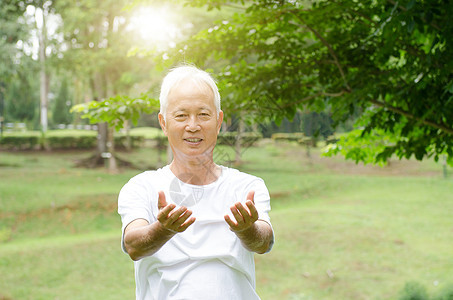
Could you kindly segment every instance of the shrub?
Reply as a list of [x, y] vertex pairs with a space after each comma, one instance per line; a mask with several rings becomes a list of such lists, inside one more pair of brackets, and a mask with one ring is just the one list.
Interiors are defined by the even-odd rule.
[[[97, 144], [97, 131], [77, 130], [53, 130], [47, 132], [43, 139], [39, 131], [32, 131], [21, 133], [16, 132], [6, 133], [0, 141], [0, 145], [2, 149], [11, 150], [30, 150], [40, 148], [44, 145], [48, 149], [56, 150], [75, 149], [94, 149]], [[115, 148], [122, 149], [126, 148], [127, 137], [124, 135], [115, 135]], [[132, 148], [143, 146], [144, 137], [140, 135], [130, 135]]]
[[271, 135], [272, 140], [277, 141], [294, 141], [298, 142], [299, 140], [304, 139], [306, 138], [305, 134], [301, 132], [296, 132], [292, 133], [275, 133]]
[[[242, 133], [241, 141], [241, 145], [244, 147], [250, 146], [262, 139], [262, 135], [260, 133], [254, 132], [246, 132]], [[218, 144], [232, 146], [236, 144], [236, 141], [238, 136], [237, 132], [221, 132], [218, 137]]]
[[397, 300], [430, 300], [428, 299], [437, 300], [453, 300], [453, 285], [451, 284], [442, 289], [437, 295], [433, 297], [429, 297], [429, 296], [424, 286], [416, 282], [407, 282], [403, 290], [401, 291], [400, 296]]
[[[119, 136], [115, 136], [114, 138], [115, 148], [118, 149], [126, 149], [127, 141], [127, 136], [125, 135], [121, 135]], [[134, 135], [130, 135], [130, 140], [132, 149], [133, 148], [138, 148], [144, 145], [144, 137], [142, 136]]]
[[91, 149], [96, 147], [97, 140], [97, 136], [91, 136], [88, 135], [84, 136], [54, 136], [46, 137], [46, 145], [51, 149]]
[[136, 128], [132, 128], [130, 131], [130, 135], [133, 136], [135, 135], [142, 136], [146, 139], [155, 139], [161, 137], [162, 137], [166, 138], [163, 132], [160, 128], [148, 127], [138, 127]]
[[403, 290], [399, 299], [400, 300], [429, 300], [428, 294], [424, 286], [416, 282], [407, 282]]
[[77, 130], [54, 130], [52, 131], [48, 131], [45, 136], [45, 142], [47, 147], [51, 149], [60, 149], [58, 150], [67, 149], [91, 149], [96, 147], [97, 139], [97, 131]]
[[[72, 149], [94, 149], [97, 144], [97, 132], [86, 130], [68, 130], [52, 130], [47, 132], [44, 138], [41, 138], [41, 133], [37, 131], [33, 131], [22, 133], [7, 133], [0, 141], [0, 145], [3, 149], [12, 150], [28, 150], [35, 149], [44, 145], [49, 149], [57, 150]], [[151, 128], [154, 130], [144, 129], [138, 129], [131, 132], [130, 136], [132, 148], [142, 147], [146, 138], [156, 141], [156, 146], [160, 149], [165, 149], [167, 144], [167, 138], [159, 129]], [[242, 146], [245, 147], [251, 146], [262, 138], [261, 133], [251, 132], [246, 132], [242, 134]], [[224, 133], [220, 133], [218, 139], [218, 144], [233, 146], [236, 142], [237, 136], [237, 132], [228, 132]], [[115, 149], [125, 149], [127, 142], [127, 136], [121, 133], [115, 135]], [[145, 131], [148, 134], [144, 135]]]
[[436, 300], [453, 300], [453, 285], [450, 285], [448, 286], [442, 290], [438, 296], [433, 299]]
[[41, 136], [40, 132], [25, 132], [23, 133], [15, 132], [13, 133], [4, 133], [3, 137], [0, 140], [0, 144], [1, 148], [8, 150], [29, 150], [41, 147]]

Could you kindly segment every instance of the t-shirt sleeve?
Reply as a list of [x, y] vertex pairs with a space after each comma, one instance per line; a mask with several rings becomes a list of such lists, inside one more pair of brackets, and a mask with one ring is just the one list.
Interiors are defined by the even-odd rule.
[[[269, 224], [274, 234], [274, 231], [271, 222], [270, 218], [269, 213], [271, 209], [270, 200], [270, 195], [268, 190], [263, 180], [258, 178], [253, 181], [249, 190], [254, 190], [255, 192], [254, 198], [255, 206], [258, 212], [259, 216], [259, 220], [265, 221]], [[274, 243], [274, 237], [271, 244], [268, 253], [272, 248]]]
[[259, 219], [267, 222], [271, 224], [270, 220], [269, 213], [271, 209], [270, 202], [270, 196], [267, 188], [263, 180], [261, 179], [257, 179], [252, 182], [251, 186], [247, 189], [248, 191], [253, 190], [255, 191], [254, 199], [255, 205], [259, 214]]
[[128, 224], [137, 219], [144, 219], [150, 223], [154, 222], [153, 213], [153, 208], [150, 199], [155, 196], [155, 193], [147, 188], [143, 182], [143, 176], [138, 176], [133, 178], [125, 185], [124, 185], [119, 194], [118, 201], [118, 212], [121, 217], [122, 223], [122, 243], [121, 243], [123, 251], [125, 252], [124, 241], [124, 230]]

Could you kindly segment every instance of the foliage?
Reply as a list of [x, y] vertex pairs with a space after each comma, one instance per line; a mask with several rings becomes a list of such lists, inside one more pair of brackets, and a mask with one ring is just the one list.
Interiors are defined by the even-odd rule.
[[306, 113], [302, 115], [302, 125], [305, 135], [313, 137], [317, 137], [322, 136], [325, 140], [334, 133], [332, 126], [332, 120], [328, 114], [324, 112], [316, 113], [318, 112], [309, 112], [311, 113]]
[[384, 142], [373, 148], [373, 144], [369, 145], [369, 161], [385, 161], [393, 155], [406, 158], [414, 155], [418, 160], [430, 155], [437, 159], [442, 153], [453, 159], [453, 128], [450, 121], [453, 111], [453, 24], [450, 20], [453, 10], [453, 1], [380, 0], [354, 1], [350, 0], [332, 1], [270, 1], [266, 0], [240, 1], [197, 0], [184, 2], [190, 5], [206, 6], [211, 9], [235, 5], [238, 11], [232, 18], [220, 20], [210, 28], [202, 31], [167, 54], [172, 59], [171, 63], [188, 60], [200, 65], [208, 63], [209, 59], [230, 61], [219, 75], [219, 83], [223, 93], [224, 107], [232, 112], [245, 111], [259, 121], [271, 119], [279, 122], [285, 117], [291, 120], [298, 110], [323, 111], [325, 107], [330, 107], [334, 121], [338, 123], [357, 113], [367, 112], [363, 119], [362, 138], [366, 141], [381, 136], [386, 140], [393, 139], [389, 145]]
[[135, 135], [142, 136], [146, 139], [154, 139], [161, 138], [161, 137], [166, 139], [166, 138], [163, 132], [160, 128], [150, 127], [139, 127], [135, 128], [130, 129], [130, 135], [133, 136]]
[[453, 300], [453, 284], [450, 284], [450, 285], [444, 288], [439, 294], [435, 300]]
[[275, 141], [291, 141], [296, 142], [306, 137], [306, 136], [304, 133], [300, 132], [294, 132], [292, 133], [276, 133], [272, 134], [271, 138]]
[[416, 282], [410, 282], [405, 284], [405, 286], [401, 296], [398, 300], [429, 300], [428, 294], [424, 286]]
[[0, 147], [4, 149], [15, 150], [31, 150], [41, 146], [41, 133], [33, 131], [34, 132], [23, 132], [25, 133], [18, 132], [11, 134], [5, 132], [0, 140]]
[[[251, 147], [244, 152], [241, 170], [263, 178], [270, 191], [272, 202], [271, 220], [278, 238], [272, 251], [265, 255], [256, 256], [257, 291], [262, 299], [320, 299], [327, 300], [350, 299], [398, 299], [399, 291], [408, 280], [414, 280], [426, 286], [430, 293], [437, 294], [453, 278], [451, 226], [453, 180], [441, 180], [440, 168], [430, 160], [419, 162], [410, 161], [402, 167], [397, 163], [384, 169], [371, 166], [356, 166], [338, 158], [306, 159], [304, 147], [291, 144], [275, 145], [270, 144], [265, 147]], [[98, 299], [100, 294], [105, 299], [133, 299], [135, 290], [133, 262], [120, 250], [121, 222], [117, 212], [117, 198], [120, 187], [140, 170], [125, 170], [113, 176], [101, 168], [95, 169], [73, 168], [74, 161], [90, 155], [91, 151], [43, 152], [1, 152], [0, 158], [0, 237], [6, 240], [0, 244], [0, 298], [13, 299], [52, 299]], [[145, 170], [148, 165], [156, 163], [157, 149], [143, 148], [130, 153], [120, 153]], [[389, 169], [407, 172], [405, 176], [373, 176]], [[325, 270], [331, 270], [334, 277], [329, 277]], [[433, 280], [440, 281], [437, 287], [433, 285]], [[432, 177], [432, 172], [437, 170], [439, 175]], [[221, 146], [225, 152], [232, 147]], [[372, 171], [364, 174], [359, 171]]]
[[397, 138], [389, 135], [382, 131], [375, 130], [364, 138], [362, 134], [362, 130], [357, 129], [352, 131], [347, 134], [341, 136], [337, 142], [329, 144], [324, 148], [324, 156], [332, 156], [338, 154], [344, 155], [346, 159], [351, 159], [357, 163], [361, 162], [368, 163], [378, 163], [382, 165], [387, 161], [385, 155], [379, 156], [376, 157], [376, 152], [381, 153], [385, 152], [388, 146], [394, 144]]
[[[131, 11], [124, 9], [128, 1], [124, 0], [119, 1], [115, 0], [98, 1], [86, 0], [79, 0], [76, 6], [72, 1], [55, 1], [55, 10], [62, 16], [63, 23], [59, 30], [64, 39], [64, 44], [67, 48], [62, 59], [54, 63], [59, 68], [69, 70], [78, 80], [84, 83], [92, 99], [104, 99], [119, 94], [129, 94], [132, 87], [139, 82], [148, 78], [151, 63], [142, 57], [128, 55], [130, 48], [139, 41], [137, 33], [130, 30], [130, 23]], [[77, 99], [76, 103], [83, 99]]]
[[5, 120], [9, 122], [19, 121], [22, 122], [29, 122], [33, 121], [37, 114], [37, 110], [39, 101], [39, 97], [37, 93], [36, 82], [35, 78], [33, 78], [33, 73], [26, 74], [32, 70], [33, 70], [33, 66], [26, 68], [22, 66], [17, 67], [17, 72], [11, 79], [7, 86], [7, 92], [5, 96]]
[[0, 61], [2, 62], [0, 65], [0, 82], [8, 82], [16, 71], [17, 63], [14, 62], [21, 56], [17, 56], [20, 52], [17, 46], [17, 42], [28, 35], [27, 31], [28, 27], [23, 24], [23, 20], [21, 18], [25, 10], [25, 6], [23, 2], [16, 0], [3, 0], [0, 9], [0, 19], [2, 23], [0, 27]]
[[71, 124], [73, 117], [73, 115], [69, 112], [73, 102], [69, 95], [69, 90], [67, 78], [63, 78], [60, 87], [59, 92], [55, 100], [55, 103], [53, 108], [52, 119], [54, 124]]
[[141, 113], [145, 113], [149, 114], [159, 110], [159, 105], [158, 100], [151, 98], [146, 94], [142, 94], [142, 96], [137, 98], [132, 98], [126, 95], [119, 95], [100, 101], [92, 101], [87, 103], [75, 105], [71, 110], [73, 112], [83, 113], [82, 118], [87, 118], [92, 123], [106, 122], [111, 126], [115, 127], [116, 131], [124, 127], [124, 122], [128, 120], [132, 120], [132, 123], [136, 125]]
[[[233, 131], [231, 132], [221, 132], [219, 133], [217, 143], [221, 145], [223, 145], [234, 146], [239, 137], [238, 133]], [[245, 147], [249, 147], [253, 145], [258, 141], [262, 139], [262, 135], [260, 133], [256, 132], [243, 132], [240, 137], [241, 141], [241, 146]]]
[[447, 285], [440, 291], [435, 295], [430, 297], [425, 287], [421, 284], [417, 282], [412, 281], [405, 284], [404, 288], [401, 292], [398, 300], [430, 300], [428, 299], [437, 300], [453, 300], [453, 285]]
[[25, 46], [24, 40], [30, 36], [30, 28], [24, 19], [23, 15], [26, 9], [26, 5], [23, 1], [13, 0], [4, 0], [0, 6], [0, 19], [1, 21], [0, 32], [0, 118], [3, 116], [6, 122], [12, 122], [16, 121], [25, 122], [31, 122], [35, 117], [38, 99], [36, 91], [36, 63], [24, 54], [23, 49]]
[[[37, 131], [15, 132], [6, 132], [0, 140], [0, 149], [11, 150], [32, 150], [45, 148], [48, 150], [63, 150], [86, 149], [93, 149], [96, 147], [97, 139], [97, 131], [79, 130], [49, 130], [43, 135]], [[144, 136], [136, 133], [130, 136], [130, 139], [132, 148], [137, 148], [142, 146], [145, 138]], [[114, 141], [118, 149], [125, 149], [127, 137], [123, 134], [116, 134], [114, 137]], [[152, 138], [158, 140], [158, 135]]]

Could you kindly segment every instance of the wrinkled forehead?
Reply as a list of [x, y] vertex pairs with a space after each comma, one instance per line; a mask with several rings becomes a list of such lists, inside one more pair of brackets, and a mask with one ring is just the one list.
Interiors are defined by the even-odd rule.
[[214, 93], [211, 88], [207, 83], [200, 79], [192, 78], [185, 78], [175, 84], [170, 90], [168, 96], [168, 100], [175, 100], [180, 99], [195, 98], [199, 97], [208, 98], [212, 99], [214, 105]]

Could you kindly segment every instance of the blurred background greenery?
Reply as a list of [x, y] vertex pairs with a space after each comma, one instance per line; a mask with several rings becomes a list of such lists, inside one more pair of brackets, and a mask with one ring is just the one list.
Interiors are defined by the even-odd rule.
[[136, 173], [164, 165], [169, 159], [166, 141], [157, 122], [159, 84], [169, 68], [185, 63], [194, 64], [211, 72], [219, 84], [225, 118], [214, 159], [266, 179], [271, 194], [277, 243], [271, 253], [257, 257], [258, 290], [263, 299], [451, 299], [453, 221], [449, 215], [453, 206], [451, 172], [453, 161], [453, 39], [453, 1], [379, 0], [302, 1], [152, 0], [1, 0], [0, 11], [0, 275], [0, 299], [128, 299], [134, 296], [133, 265], [119, 249], [120, 222], [116, 212], [116, 197], [123, 184]]
[[[427, 298], [443, 294], [453, 283], [453, 261], [451, 257], [453, 226], [451, 215], [453, 207], [452, 180], [443, 178], [441, 166], [431, 160], [420, 162], [395, 160], [385, 167], [350, 163], [340, 158], [320, 157], [320, 148], [312, 149], [309, 157], [303, 144], [265, 139], [243, 150], [241, 165], [233, 165], [235, 148], [227, 145], [218, 145], [215, 155], [217, 162], [262, 177], [270, 190], [272, 209], [271, 217], [276, 234], [276, 244], [270, 253], [256, 256], [257, 289], [262, 299], [450, 299], [446, 298]], [[142, 169], [122, 168], [118, 174], [110, 174], [103, 168], [90, 169], [75, 167], [75, 161], [90, 156], [91, 150], [63, 150], [48, 152], [25, 151], [0, 153], [0, 273], [0, 299], [99, 299], [133, 299], [135, 290], [133, 263], [120, 249], [121, 223], [117, 210], [117, 196], [121, 187], [133, 176], [150, 166], [155, 167], [159, 165], [158, 150], [154, 147], [141, 147], [130, 152], [118, 150], [118, 156], [129, 160]], [[426, 298], [402, 298], [407, 283], [410, 295], [424, 291]], [[165, 152], [159, 160], [165, 162]]]

